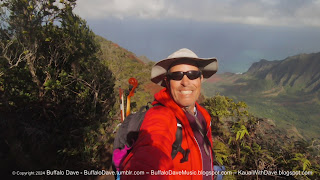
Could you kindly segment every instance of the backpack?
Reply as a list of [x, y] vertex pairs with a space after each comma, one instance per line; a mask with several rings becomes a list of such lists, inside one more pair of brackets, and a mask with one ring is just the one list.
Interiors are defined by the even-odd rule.
[[[133, 113], [126, 117], [120, 126], [116, 134], [113, 147], [112, 162], [114, 167], [118, 172], [120, 169], [120, 165], [125, 158], [129, 153], [131, 151], [132, 147], [138, 138], [139, 133], [141, 125], [144, 119], [145, 115], [149, 109], [149, 103], [145, 106], [141, 107], [139, 111], [133, 114]], [[171, 156], [173, 160], [179, 151], [182, 153], [183, 157], [180, 161], [182, 163], [188, 161], [188, 156], [191, 150], [187, 149], [185, 150], [181, 147], [182, 139], [182, 126], [181, 121], [177, 119], [177, 124], [176, 139], [172, 146], [172, 151]], [[162, 104], [156, 104], [153, 106], [158, 106]]]

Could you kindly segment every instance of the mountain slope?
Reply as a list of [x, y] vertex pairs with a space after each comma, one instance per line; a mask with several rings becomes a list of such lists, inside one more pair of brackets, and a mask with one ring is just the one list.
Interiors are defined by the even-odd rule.
[[320, 53], [315, 53], [311, 54], [302, 54], [290, 57], [283, 60], [272, 61], [262, 60], [253, 64], [245, 74], [236, 74], [230, 73], [218, 74], [204, 83], [204, 94], [207, 96], [213, 96], [217, 93], [231, 97], [239, 101], [244, 101], [250, 106], [250, 112], [259, 117], [264, 117], [276, 120], [277, 124], [283, 128], [287, 128], [289, 124], [296, 126], [298, 130], [305, 138], [319, 137], [320, 127], [320, 70]]
[[128, 81], [130, 77], [136, 78], [139, 84], [136, 90], [134, 95], [131, 99], [132, 105], [131, 104], [132, 111], [136, 111], [140, 107], [146, 105], [146, 103], [153, 100], [153, 93], [162, 87], [155, 84], [151, 83], [150, 79], [151, 69], [153, 62], [144, 61], [148, 58], [145, 58], [142, 60], [133, 53], [121, 47], [115, 43], [104, 38], [100, 36], [96, 36], [96, 41], [100, 44], [101, 50], [100, 57], [105, 65], [107, 65], [112, 72], [116, 80], [115, 85], [115, 91], [118, 95], [119, 88], [125, 90], [125, 93], [128, 93], [129, 85]]

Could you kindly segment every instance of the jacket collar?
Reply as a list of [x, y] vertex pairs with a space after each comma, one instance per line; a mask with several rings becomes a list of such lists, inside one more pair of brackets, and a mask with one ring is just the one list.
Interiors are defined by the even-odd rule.
[[[193, 135], [193, 133], [191, 127], [183, 109], [178, 105], [176, 103], [172, 98], [168, 89], [166, 88], [164, 88], [155, 94], [155, 101], [152, 103], [153, 105], [159, 103], [172, 110], [177, 118], [181, 121], [182, 125]], [[197, 102], [196, 105], [199, 110], [199, 106]]]
[[[191, 136], [194, 136], [192, 129], [185, 113], [180, 106], [178, 106], [172, 98], [169, 91], [165, 88], [164, 88], [154, 95], [155, 99], [156, 100], [152, 103], [153, 105], [159, 103], [172, 110], [174, 114], [181, 122], [184, 127]], [[207, 125], [207, 130], [209, 139], [213, 138], [212, 137], [210, 133], [211, 132], [210, 128], [211, 124], [211, 118], [208, 112], [196, 102], [196, 106], [198, 113], [201, 113], [204, 117], [206, 121]], [[211, 139], [210, 142], [212, 143]]]

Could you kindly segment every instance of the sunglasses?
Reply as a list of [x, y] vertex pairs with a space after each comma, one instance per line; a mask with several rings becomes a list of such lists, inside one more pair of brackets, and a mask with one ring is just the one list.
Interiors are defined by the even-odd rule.
[[188, 71], [184, 72], [180, 71], [173, 72], [169, 72], [167, 73], [167, 77], [172, 80], [177, 80], [177, 81], [182, 79], [184, 76], [185, 75], [191, 80], [193, 80], [199, 78], [201, 75], [201, 71], [197, 71], [193, 70], [192, 71]]

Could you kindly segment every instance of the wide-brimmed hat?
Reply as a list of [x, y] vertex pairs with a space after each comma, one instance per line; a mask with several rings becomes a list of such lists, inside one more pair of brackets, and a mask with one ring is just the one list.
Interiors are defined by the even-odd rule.
[[156, 63], [153, 67], [151, 71], [151, 81], [164, 87], [165, 87], [165, 82], [163, 81], [167, 73], [167, 72], [173, 63], [179, 60], [180, 63], [180, 60], [182, 65], [184, 60], [187, 60], [185, 61], [191, 60], [195, 61], [198, 66], [198, 67], [202, 72], [204, 79], [207, 79], [217, 72], [218, 68], [218, 63], [216, 58], [199, 58], [195, 53], [190, 50], [186, 48], [184, 48], [177, 51], [170, 55], [165, 59], [162, 60]]

